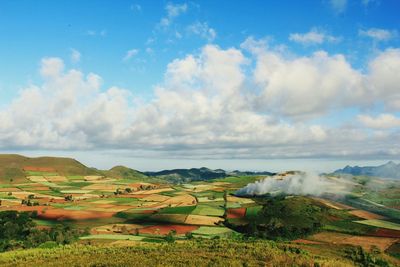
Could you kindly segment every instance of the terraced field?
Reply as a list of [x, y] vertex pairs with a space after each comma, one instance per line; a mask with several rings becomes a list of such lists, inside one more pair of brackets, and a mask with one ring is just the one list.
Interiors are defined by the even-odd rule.
[[145, 237], [162, 238], [170, 233], [182, 238], [189, 233], [203, 238], [224, 237], [235, 231], [223, 226], [225, 212], [229, 217], [240, 218], [252, 218], [260, 209], [253, 200], [235, 197], [223, 191], [232, 192], [242, 185], [244, 181], [255, 181], [256, 177], [242, 179], [230, 178], [207, 182], [197, 182], [178, 185], [173, 185], [166, 183], [152, 183], [130, 179], [121, 179], [98, 175], [63, 175], [52, 168], [44, 166], [39, 168], [28, 166], [23, 168], [27, 179], [24, 183], [14, 184], [12, 186], [4, 185], [0, 188], [0, 196], [1, 202], [0, 211], [10, 210], [25, 211], [38, 211], [37, 224], [44, 226], [49, 226], [62, 222], [79, 228], [90, 227], [90, 235], [81, 237], [82, 241], [95, 239], [114, 240], [130, 240], [143, 241]]
[[[88, 229], [88, 234], [81, 236], [79, 242], [85, 244], [121, 244], [165, 242], [169, 236], [180, 241], [191, 239], [231, 239], [246, 236], [246, 232], [234, 231], [254, 222], [262, 210], [267, 208], [262, 200], [256, 198], [238, 197], [233, 194], [238, 189], [251, 182], [265, 177], [259, 176], [229, 177], [181, 184], [173, 184], [150, 178], [124, 177], [102, 175], [96, 173], [69, 174], [44, 165], [38, 168], [30, 166], [23, 168], [26, 179], [18, 179], [10, 183], [0, 184], [0, 211], [12, 210], [21, 211], [37, 211], [35, 222], [39, 227], [52, 227], [60, 223], [79, 229]], [[349, 205], [343, 201], [336, 201], [325, 197], [313, 197], [309, 199], [330, 210], [329, 222], [324, 226], [322, 233], [306, 236], [293, 242], [302, 246], [331, 246], [337, 246], [341, 249], [347, 246], [361, 246], [367, 250], [372, 250], [376, 247], [383, 251], [391, 251], [392, 255], [397, 255], [400, 234], [400, 225], [392, 221], [390, 217]], [[392, 193], [391, 199], [396, 199]]]

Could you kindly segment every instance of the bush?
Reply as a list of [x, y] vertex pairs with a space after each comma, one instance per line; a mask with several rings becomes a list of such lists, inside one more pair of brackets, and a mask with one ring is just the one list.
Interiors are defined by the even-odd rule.
[[52, 241], [48, 241], [44, 243], [43, 243], [38, 246], [38, 248], [53, 248], [58, 247], [58, 244], [56, 242]]

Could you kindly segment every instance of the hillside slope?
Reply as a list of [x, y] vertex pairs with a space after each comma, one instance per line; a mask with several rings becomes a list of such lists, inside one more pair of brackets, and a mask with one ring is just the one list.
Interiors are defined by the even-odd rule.
[[31, 158], [19, 155], [11, 154], [0, 154], [0, 181], [3, 182], [17, 181], [21, 181], [25, 180], [26, 171], [32, 171], [53, 172], [57, 173], [61, 175], [95, 175], [100, 173], [96, 170], [88, 167], [84, 165], [76, 160], [71, 158], [53, 157], [43, 157]]
[[115, 178], [130, 179], [137, 179], [139, 180], [148, 178], [148, 176], [147, 176], [141, 172], [124, 166], [116, 166], [107, 171], [103, 171], [103, 173], [107, 176]]
[[130, 246], [123, 246], [130, 243], [125, 241], [113, 246], [85, 246], [79, 245], [48, 249], [36, 249], [8, 252], [0, 254], [0, 266], [6, 266], [266, 266], [354, 266], [352, 262], [341, 255], [320, 255], [304, 251], [295, 247], [291, 249], [286, 245], [280, 245], [276, 243], [263, 241], [248, 242], [223, 240], [202, 241], [200, 242], [192, 242], [165, 244], [145, 244]]

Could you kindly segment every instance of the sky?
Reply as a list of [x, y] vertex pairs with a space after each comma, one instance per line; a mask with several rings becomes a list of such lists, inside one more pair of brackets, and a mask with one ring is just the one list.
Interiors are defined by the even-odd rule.
[[248, 170], [269, 170], [306, 169], [318, 171], [329, 171], [350, 164], [378, 164], [400, 158], [400, 14], [400, 1], [394, 0], [221, 1], [51, 1], [1, 0], [0, 5], [0, 152], [39, 156], [45, 155], [74, 157], [91, 166], [104, 169], [120, 163], [141, 170], [154, 170], [183, 167], [202, 167]]

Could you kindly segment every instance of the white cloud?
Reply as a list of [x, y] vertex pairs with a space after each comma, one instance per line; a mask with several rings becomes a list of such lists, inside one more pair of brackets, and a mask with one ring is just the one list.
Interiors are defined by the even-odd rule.
[[388, 49], [382, 52], [381, 52], [373, 59], [369, 63], [369, 74], [366, 78], [366, 82], [368, 85], [368, 89], [364, 97], [370, 101], [384, 101], [386, 108], [396, 111], [400, 111], [400, 75], [398, 75], [400, 72], [400, 49]]
[[358, 119], [364, 126], [375, 129], [388, 129], [393, 128], [400, 127], [400, 118], [396, 117], [392, 114], [380, 114], [379, 116], [373, 117], [366, 115], [358, 115]]
[[71, 51], [71, 56], [70, 56], [72, 64], [73, 63], [78, 63], [80, 61], [81, 57], [81, 53], [77, 50], [72, 48]]
[[128, 61], [129, 60], [135, 56], [139, 53], [139, 50], [137, 49], [130, 49], [132, 50], [128, 50], [125, 55], [123, 59], [124, 61]]
[[397, 32], [398, 31], [392, 31], [384, 29], [375, 28], [371, 28], [367, 30], [359, 30], [359, 35], [362, 36], [371, 38], [376, 41], [387, 41], [394, 38], [398, 35]]
[[289, 40], [305, 45], [320, 44], [327, 42], [336, 42], [340, 41], [340, 38], [329, 35], [320, 30], [314, 28], [309, 31], [310, 32], [304, 33], [291, 33], [289, 36]]
[[40, 72], [43, 77], [54, 77], [59, 75], [64, 69], [64, 63], [60, 58], [56, 58], [52, 57], [53, 58], [43, 58], [41, 62], [41, 67]]
[[188, 7], [186, 3], [180, 4], [178, 4], [168, 3], [165, 8], [165, 9], [167, 13], [165, 17], [161, 18], [160, 23], [159, 23], [162, 27], [166, 27], [170, 26], [170, 25], [175, 18], [186, 12]]
[[283, 115], [291, 118], [302, 119], [324, 115], [331, 110], [347, 107], [368, 107], [382, 100], [387, 107], [395, 109], [399, 107], [400, 99], [400, 77], [395, 73], [400, 73], [400, 49], [388, 49], [383, 51], [370, 61], [368, 69], [365, 73], [353, 68], [344, 55], [339, 54], [331, 55], [323, 51], [318, 51], [309, 56], [298, 57], [288, 56], [281, 52], [266, 48], [259, 48], [256, 42], [245, 41], [245, 47], [256, 54], [256, 67], [254, 71], [254, 81], [260, 89], [260, 94], [257, 98], [257, 105], [260, 110], [271, 112], [278, 115]]
[[[306, 119], [316, 117], [324, 122], [324, 115], [330, 110], [336, 111], [346, 107], [369, 109], [372, 105], [381, 104], [385, 109], [394, 108], [393, 101], [399, 98], [400, 50], [390, 49], [383, 51], [370, 61], [368, 71], [362, 72], [353, 68], [342, 54], [333, 55], [320, 51], [309, 56], [297, 57], [269, 47], [265, 41], [249, 39], [239, 48], [223, 49], [215, 45], [206, 45], [197, 53], [173, 60], [167, 67], [164, 79], [155, 89], [154, 98], [146, 102], [135, 101], [131, 92], [117, 87], [102, 88], [102, 78], [93, 73], [85, 74], [75, 69], [65, 70], [63, 61], [58, 58], [44, 58], [41, 63], [40, 72], [43, 78], [43, 83], [25, 88], [7, 107], [0, 109], [0, 149], [124, 149], [136, 154], [191, 158], [267, 158], [361, 156], [389, 154], [400, 155], [400, 144], [392, 143], [400, 137], [400, 133], [383, 121], [398, 122], [393, 114], [375, 118], [358, 117], [372, 125], [381, 125], [370, 129], [356, 125], [332, 127], [315, 123]], [[247, 49], [252, 52], [248, 56], [241, 49]]]
[[333, 10], [337, 13], [342, 13], [346, 10], [347, 6], [347, 0], [330, 0], [330, 4]]
[[192, 24], [187, 27], [187, 29], [189, 33], [197, 35], [204, 39], [205, 39], [210, 42], [212, 42], [216, 37], [217, 35], [216, 30], [208, 26], [209, 25], [205, 22], [201, 23], [202, 22], [197, 22], [193, 24]]

